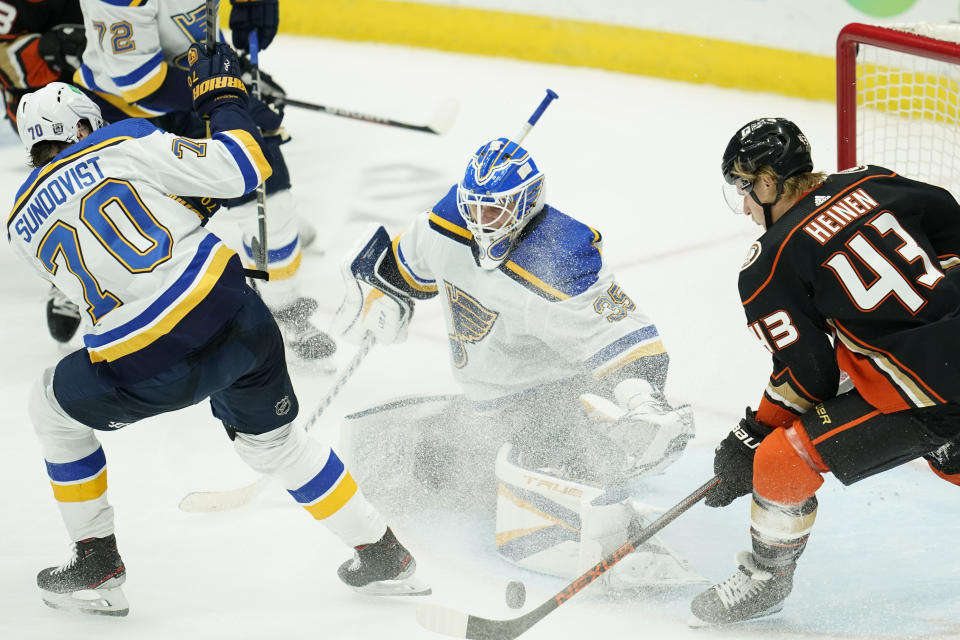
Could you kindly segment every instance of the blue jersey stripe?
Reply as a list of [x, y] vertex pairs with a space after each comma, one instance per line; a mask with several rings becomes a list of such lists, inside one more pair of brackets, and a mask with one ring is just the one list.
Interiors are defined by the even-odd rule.
[[84, 336], [85, 345], [89, 350], [104, 346], [146, 326], [156, 319], [185, 292], [194, 284], [203, 266], [214, 247], [220, 243], [219, 238], [209, 233], [201, 242], [196, 253], [182, 275], [145, 310], [135, 318], [107, 332], [98, 335], [90, 334]]
[[138, 82], [148, 75], [162, 64], [164, 60], [163, 51], [158, 51], [157, 53], [133, 71], [125, 75], [112, 77], [112, 79], [118, 87], [124, 87], [132, 85]]
[[244, 179], [244, 193], [248, 193], [254, 189], [259, 183], [259, 178], [256, 169], [247, 156], [242, 146], [234, 139], [230, 136], [220, 133], [216, 133], [212, 138], [223, 143], [234, 158], [239, 168]]
[[53, 482], [73, 482], [96, 476], [106, 465], [106, 459], [101, 446], [95, 452], [79, 460], [67, 463], [52, 463], [45, 460], [48, 476]]
[[399, 264], [402, 266], [407, 273], [412, 278], [419, 283], [426, 285], [435, 285], [436, 281], [435, 280], [425, 279], [418, 276], [409, 265], [403, 254], [402, 250], [399, 243], [396, 244], [396, 252]]
[[[268, 262], [277, 262], [285, 260], [293, 255], [297, 247], [299, 239], [299, 235], [295, 240], [280, 248], [268, 250]], [[249, 259], [253, 260], [255, 257], [253, 253], [252, 247], [245, 243], [243, 244], [246, 255]]]
[[587, 364], [590, 368], [594, 368], [606, 362], [628, 349], [632, 345], [654, 338], [658, 337], [658, 333], [655, 326], [651, 325], [632, 332], [605, 347], [595, 354], [588, 360]]
[[105, 92], [102, 88], [98, 86], [95, 81], [93, 72], [86, 64], [82, 64], [79, 70], [83, 82], [87, 88], [99, 92]]
[[288, 491], [298, 503], [303, 504], [313, 503], [335, 486], [337, 482], [344, 472], [345, 466], [332, 449], [325, 465], [315, 477], [298, 489]]

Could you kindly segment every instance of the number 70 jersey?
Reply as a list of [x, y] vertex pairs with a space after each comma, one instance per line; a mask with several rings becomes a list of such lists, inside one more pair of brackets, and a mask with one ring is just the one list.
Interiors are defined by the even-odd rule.
[[864, 166], [829, 176], [820, 186], [807, 193], [751, 247], [739, 278], [740, 295], [752, 334], [773, 354], [774, 369], [758, 412], [758, 419], [775, 426], [786, 424], [818, 402], [835, 395], [841, 369], [850, 375], [863, 398], [884, 413], [960, 400], [960, 271], [950, 271], [960, 264], [960, 206], [945, 189], [906, 179], [882, 167]]
[[144, 348], [169, 333], [202, 302], [222, 278], [235, 254], [202, 226], [202, 217], [178, 196], [227, 198], [238, 196], [253, 189], [271, 171], [253, 137], [244, 130], [221, 132], [206, 140], [184, 139], [163, 131], [144, 120], [128, 119], [103, 128], [64, 150], [47, 165], [34, 171], [19, 190], [7, 222], [8, 239], [15, 252], [76, 303], [92, 326], [83, 339], [93, 361], [112, 361]]

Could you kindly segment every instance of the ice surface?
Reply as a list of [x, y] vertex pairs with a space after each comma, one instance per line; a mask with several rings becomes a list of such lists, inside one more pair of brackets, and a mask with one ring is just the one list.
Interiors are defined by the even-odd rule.
[[[328, 322], [342, 294], [337, 265], [364, 225], [377, 221], [398, 233], [413, 214], [433, 204], [460, 173], [469, 155], [488, 138], [515, 134], [549, 86], [560, 95], [525, 142], [547, 174], [548, 201], [603, 232], [605, 254], [632, 298], [656, 319], [672, 357], [668, 394], [694, 404], [700, 433], [688, 452], [667, 474], [636, 488], [639, 500], [670, 506], [710, 477], [712, 448], [763, 390], [769, 359], [745, 328], [736, 290], [737, 269], [758, 228], [726, 211], [720, 193], [719, 156], [735, 129], [757, 116], [794, 118], [814, 142], [816, 164], [830, 171], [835, 167], [834, 112], [831, 104], [667, 82], [613, 73], [391, 47], [280, 36], [261, 59], [294, 98], [422, 122], [445, 95], [460, 100], [460, 112], [449, 134], [439, 138], [291, 108], [285, 122], [294, 139], [285, 147], [301, 212], [314, 222], [326, 254], [307, 253], [304, 264], [310, 291], [321, 299], [320, 322]], [[66, 559], [67, 542], [26, 412], [26, 396], [34, 379], [64, 353], [48, 337], [42, 316], [46, 286], [6, 250], [0, 250], [0, 275], [7, 328], [0, 339], [4, 447], [0, 448], [2, 534], [0, 556], [0, 638], [14, 640], [325, 638], [430, 638], [414, 621], [415, 599], [370, 599], [347, 590], [335, 579], [335, 569], [350, 553], [276, 486], [239, 511], [205, 515], [181, 514], [175, 505], [188, 490], [239, 487], [253, 479], [204, 405], [102, 436], [109, 462], [111, 499], [117, 510], [117, 535], [129, 573], [126, 589], [132, 613], [122, 620], [67, 615], [42, 606], [35, 584], [36, 571]], [[960, 638], [959, 554], [960, 493], [913, 463], [847, 489], [830, 477], [820, 493], [820, 516], [797, 574], [797, 585], [782, 616], [734, 628], [690, 630], [685, 624], [692, 589], [659, 591], [616, 600], [586, 590], [528, 632], [525, 638], [860, 638]], [[509, 617], [502, 591], [509, 580], [525, 581], [530, 609], [565, 585], [560, 580], [524, 573], [498, 559], [492, 549], [493, 523], [443, 511], [403, 514], [393, 525], [413, 550], [435, 601], [492, 617]], [[447, 364], [447, 342], [438, 303], [420, 304], [408, 343], [374, 350], [312, 433], [336, 441], [337, 417], [399, 394], [455, 392]], [[725, 579], [734, 569], [732, 555], [748, 544], [748, 503], [744, 499], [721, 511], [697, 506], [663, 531], [663, 539], [713, 581]], [[8, 128], [0, 130], [0, 180], [9, 202], [26, 173], [25, 153]], [[333, 379], [298, 370], [294, 379], [306, 413], [323, 396]], [[238, 233], [223, 213], [213, 226], [229, 240]], [[344, 364], [352, 353], [346, 344], [337, 358]]]

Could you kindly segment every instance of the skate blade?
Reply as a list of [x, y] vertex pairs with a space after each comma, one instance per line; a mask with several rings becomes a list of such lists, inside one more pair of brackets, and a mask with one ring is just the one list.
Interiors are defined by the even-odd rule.
[[67, 593], [55, 593], [41, 589], [41, 596], [44, 603], [51, 608], [73, 612], [95, 615], [116, 616], [126, 616], [129, 612], [129, 604], [121, 588], [102, 589], [88, 589]]
[[733, 624], [737, 624], [770, 616], [781, 612], [783, 608], [782, 604], [779, 604], [742, 620], [723, 622], [725, 621], [712, 622], [706, 621], [699, 618], [695, 615], [691, 614], [687, 620], [687, 627], [692, 628], [719, 627], [726, 626]]
[[432, 590], [427, 584], [414, 577], [397, 580], [386, 580], [373, 582], [361, 587], [350, 587], [356, 592], [374, 596], [424, 596], [432, 594]]

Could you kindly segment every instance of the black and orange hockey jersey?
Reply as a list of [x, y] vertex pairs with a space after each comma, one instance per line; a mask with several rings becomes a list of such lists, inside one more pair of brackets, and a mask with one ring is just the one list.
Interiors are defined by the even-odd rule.
[[861, 396], [883, 413], [960, 401], [960, 271], [948, 272], [960, 263], [960, 204], [943, 188], [907, 179], [879, 166], [863, 166], [829, 176], [821, 185], [807, 193], [751, 246], [739, 277], [739, 290], [750, 330], [773, 355], [773, 371], [756, 415], [760, 421], [771, 426], [786, 426], [814, 405], [836, 394], [841, 370], [849, 374]]

